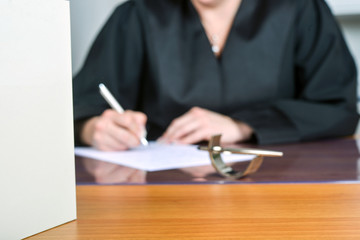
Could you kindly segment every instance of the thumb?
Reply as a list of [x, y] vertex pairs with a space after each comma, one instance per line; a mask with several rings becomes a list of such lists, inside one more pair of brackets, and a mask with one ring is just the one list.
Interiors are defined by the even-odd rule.
[[136, 124], [138, 124], [140, 126], [145, 127], [147, 121], [147, 117], [144, 113], [140, 112], [136, 112], [135, 114], [135, 118]]
[[145, 137], [145, 139], [147, 134], [146, 127], [147, 117], [144, 113], [140, 112], [136, 112], [135, 117], [136, 124], [137, 124], [141, 131], [141, 133], [140, 137]]

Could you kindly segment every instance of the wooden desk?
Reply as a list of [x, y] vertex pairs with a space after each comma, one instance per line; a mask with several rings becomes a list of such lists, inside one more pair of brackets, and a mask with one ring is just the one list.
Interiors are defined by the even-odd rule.
[[202, 185], [161, 185], [77, 186], [78, 220], [69, 223], [34, 236], [28, 239], [34, 240], [39, 239], [76, 239], [80, 240], [97, 239], [342, 239], [360, 239], [360, 184], [232, 184], [228, 185], [212, 184]]

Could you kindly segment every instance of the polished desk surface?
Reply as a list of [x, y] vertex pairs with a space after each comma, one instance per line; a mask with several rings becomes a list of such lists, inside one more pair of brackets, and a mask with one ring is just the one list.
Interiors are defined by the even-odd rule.
[[[267, 146], [266, 149], [285, 152], [283, 158], [266, 158], [258, 172], [246, 178], [235, 181], [222, 178], [209, 166], [154, 172], [149, 173], [90, 159], [76, 158], [78, 219], [74, 221], [34, 236], [28, 239], [360, 239], [360, 205], [359, 154], [356, 140], [349, 138], [344, 139], [328, 140], [307, 143]], [[242, 162], [237, 167], [244, 167]]]
[[[224, 178], [217, 173], [211, 165], [204, 166], [154, 172], [146, 172], [92, 159], [76, 157], [76, 162], [77, 184], [135, 184], [152, 183], [156, 184], [161, 183], [230, 183], [234, 182], [238, 183], [283, 182], [323, 182], [346, 181], [355, 181], [360, 179], [360, 157], [356, 139], [350, 138], [343, 139], [337, 139], [295, 144], [276, 145], [260, 147], [269, 150], [283, 151], [284, 156], [280, 158], [264, 158], [264, 162], [258, 171], [248, 177], [235, 181]], [[232, 165], [236, 169], [244, 169], [248, 163], [244, 162]], [[248, 145], [244, 147], [258, 147]]]
[[97, 239], [266, 239], [360, 239], [360, 184], [308, 184], [203, 184], [167, 185], [110, 185], [106, 186], [90, 185], [82, 185], [77, 187], [78, 220], [74, 221], [34, 236], [28, 239], [59, 239], [63, 240], [72, 239], [82, 240]]

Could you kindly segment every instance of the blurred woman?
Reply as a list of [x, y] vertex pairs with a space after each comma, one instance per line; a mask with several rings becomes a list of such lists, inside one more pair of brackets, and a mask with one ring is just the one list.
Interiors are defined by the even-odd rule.
[[[139, 140], [145, 125], [150, 140], [159, 139], [163, 141], [190, 144], [208, 140], [212, 135], [221, 133], [223, 143], [234, 143], [246, 141], [255, 141], [259, 144], [268, 144], [303, 141], [329, 137], [352, 135], [358, 122], [356, 106], [356, 72], [355, 65], [334, 17], [323, 0], [162, 0], [153, 1], [130, 0], [117, 8], [96, 39], [82, 69], [74, 80], [74, 112], [77, 144], [88, 144], [103, 150], [123, 150], [139, 145]], [[104, 83], [124, 108], [133, 110], [120, 114], [110, 109], [98, 91], [98, 83]]]

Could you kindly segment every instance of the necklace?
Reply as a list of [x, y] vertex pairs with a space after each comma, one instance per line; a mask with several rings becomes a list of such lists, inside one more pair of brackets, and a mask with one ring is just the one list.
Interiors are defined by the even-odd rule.
[[[212, 52], [217, 56], [219, 56], [225, 43], [232, 26], [235, 16], [239, 7], [243, 0], [223, 1], [219, 1], [217, 6], [215, 6], [211, 9], [207, 8], [205, 4], [198, 0], [191, 0], [198, 13], [200, 17], [200, 20], [208, 39], [210, 43]], [[224, 13], [227, 13], [224, 19]], [[218, 32], [215, 34], [212, 32]], [[219, 4], [222, 3], [222, 6]]]
[[219, 36], [216, 34], [212, 34], [210, 40], [212, 51], [215, 53], [219, 53], [220, 49], [219, 42]]
[[210, 31], [211, 27], [209, 26], [210, 24], [205, 23], [207, 22], [202, 21], [203, 27], [204, 25], [204, 30], [208, 39], [210, 43], [212, 52], [216, 55], [218, 55], [221, 51], [221, 38], [224, 33], [224, 30], [221, 30], [221, 33], [211, 33]]

